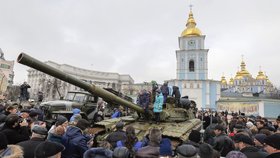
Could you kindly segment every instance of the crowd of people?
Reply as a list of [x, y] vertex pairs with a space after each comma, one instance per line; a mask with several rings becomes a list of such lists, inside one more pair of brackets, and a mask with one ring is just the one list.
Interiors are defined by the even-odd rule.
[[[181, 158], [217, 158], [221, 157], [232, 158], [280, 158], [280, 116], [275, 120], [271, 120], [258, 116], [247, 116], [241, 113], [216, 112], [206, 111], [200, 111], [195, 114], [203, 121], [202, 130], [193, 130], [188, 134], [188, 139], [181, 142], [181, 144], [172, 145], [171, 138], [164, 137], [160, 128], [156, 125], [148, 131], [147, 135], [140, 139], [136, 135], [136, 129], [132, 126], [125, 126], [125, 123], [120, 121], [115, 126], [116, 130], [109, 134], [104, 141], [97, 140], [97, 136], [91, 134], [89, 131], [91, 124], [80, 115], [81, 109], [73, 109], [73, 115], [70, 119], [58, 114], [54, 125], [47, 129], [43, 114], [39, 109], [32, 107], [22, 110], [18, 104], [0, 104], [0, 158], [99, 158], [156, 158], [160, 157], [165, 158], [170, 158], [174, 157]], [[147, 91], [143, 90], [139, 95], [138, 104], [144, 108], [146, 119], [150, 119], [148, 111], [150, 103], [152, 100], [156, 124], [160, 124], [160, 113], [166, 100], [167, 88], [155, 88], [155, 95], [150, 95]], [[190, 101], [186, 97], [176, 104], [189, 105]]]

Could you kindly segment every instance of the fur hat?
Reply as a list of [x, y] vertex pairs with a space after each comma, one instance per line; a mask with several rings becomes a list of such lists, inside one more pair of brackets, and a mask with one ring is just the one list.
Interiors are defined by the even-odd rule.
[[201, 138], [201, 136], [200, 132], [196, 130], [192, 130], [190, 134], [189, 135], [189, 140], [195, 142], [195, 143], [199, 143]]
[[65, 148], [64, 146], [59, 143], [47, 141], [40, 143], [36, 148], [34, 153], [35, 157], [36, 158], [47, 158], [51, 156], [53, 156], [59, 153], [60, 152], [62, 152]]
[[226, 158], [247, 158], [247, 156], [241, 152], [239, 151], [230, 151], [226, 156]]
[[280, 140], [280, 134], [276, 134], [278, 133], [271, 135], [267, 137], [264, 139], [264, 143], [272, 147], [278, 149], [276, 150], [280, 150], [280, 142], [279, 144]]
[[8, 141], [5, 134], [1, 132], [0, 133], [0, 141], [1, 139], [0, 144], [0, 150], [8, 148], [7, 147]]
[[113, 152], [111, 150], [100, 147], [96, 148], [92, 148], [86, 151], [84, 154], [83, 158], [94, 158], [92, 157], [97, 158], [112, 158]]
[[171, 156], [173, 155], [172, 151], [172, 147], [170, 139], [166, 138], [163, 138], [160, 144], [160, 156]]

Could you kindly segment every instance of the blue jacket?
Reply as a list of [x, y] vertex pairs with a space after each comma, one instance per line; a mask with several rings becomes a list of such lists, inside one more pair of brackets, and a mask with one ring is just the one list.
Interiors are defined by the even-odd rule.
[[163, 96], [161, 92], [158, 96], [157, 94], [154, 104], [154, 108], [153, 111], [156, 112], [162, 112], [163, 102], [164, 98], [163, 100]]
[[83, 134], [80, 128], [73, 126], [69, 126], [66, 131], [62, 138], [62, 143], [65, 147], [65, 149], [62, 153], [62, 158], [83, 158], [83, 155], [85, 151], [89, 149], [87, 145], [87, 143], [90, 139], [90, 138]]
[[[136, 141], [133, 147], [133, 149], [136, 153], [140, 148], [142, 148], [143, 143], [141, 141], [137, 141], [137, 143]], [[124, 142], [120, 140], [121, 141], [117, 141], [117, 147], [125, 147]]]

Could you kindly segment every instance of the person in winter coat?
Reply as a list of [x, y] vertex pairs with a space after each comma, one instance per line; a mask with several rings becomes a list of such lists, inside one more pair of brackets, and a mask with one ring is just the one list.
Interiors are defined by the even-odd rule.
[[81, 110], [77, 108], [75, 108], [72, 110], [73, 114], [70, 119], [70, 123], [74, 121], [75, 117], [75, 116], [80, 114]]
[[23, 152], [21, 148], [19, 147], [21, 146], [15, 145], [8, 145], [8, 141], [5, 135], [1, 131], [0, 134], [0, 157], [3, 158], [23, 158]]
[[32, 135], [30, 140], [24, 141], [17, 144], [20, 146], [21, 146], [24, 152], [24, 158], [34, 158], [34, 155], [35, 149], [40, 143], [44, 142], [48, 132], [46, 128], [44, 127], [38, 126], [40, 125], [35, 125], [32, 129]]
[[149, 141], [150, 139], [148, 146], [143, 147], [136, 152], [136, 154], [135, 158], [158, 158], [160, 154], [160, 143], [162, 139], [162, 137], [161, 130], [157, 128], [152, 128], [149, 133]]
[[62, 143], [65, 147], [65, 149], [66, 150], [62, 151], [62, 158], [82, 158], [85, 151], [89, 149], [88, 143], [91, 138], [88, 136], [84, 134], [84, 132], [90, 125], [90, 124], [87, 120], [83, 119], [82, 119], [77, 122], [76, 126], [69, 126], [66, 131], [62, 138]]
[[175, 97], [175, 105], [178, 107], [180, 107], [180, 101], [181, 95], [179, 89], [179, 87], [175, 86], [171, 87], [173, 88], [172, 97]]
[[216, 125], [214, 131], [214, 132], [216, 136], [214, 139], [214, 143], [213, 148], [219, 152], [220, 152], [222, 157], [224, 157], [231, 151], [235, 149], [234, 144], [234, 143], [225, 133], [225, 128], [221, 125]]
[[166, 103], [166, 99], [169, 94], [169, 90], [168, 83], [166, 82], [161, 86], [160, 90], [163, 96], [163, 103], [165, 104]]
[[138, 102], [140, 106], [144, 109], [145, 114], [143, 115], [145, 115], [144, 118], [148, 120], [150, 120], [149, 111], [150, 97], [149, 93], [145, 90], [143, 88], [140, 93]]
[[55, 124], [53, 125], [52, 126], [48, 132], [48, 136], [47, 139], [51, 139], [49, 138], [53, 136], [51, 135], [55, 135], [55, 131], [56, 127], [60, 126], [64, 127], [64, 131], [66, 131], [68, 124], [68, 119], [65, 117], [61, 115], [58, 115], [57, 119]]
[[280, 134], [274, 134], [265, 138], [264, 143], [266, 144], [265, 149], [269, 154], [266, 158], [279, 158], [280, 156]]
[[160, 122], [160, 114], [162, 111], [164, 100], [164, 98], [160, 90], [157, 90], [156, 93], [156, 97], [153, 107], [153, 111], [155, 115], [155, 120], [158, 125]]
[[9, 114], [6, 119], [5, 124], [1, 132], [2, 132], [6, 135], [8, 142], [8, 144], [16, 144], [22, 141], [29, 140], [29, 135], [28, 122], [25, 120], [20, 120], [20, 117], [16, 114]]
[[98, 147], [88, 149], [84, 154], [84, 157], [82, 158], [112, 158], [113, 152], [111, 149], [111, 146], [109, 142], [105, 141], [101, 141], [98, 145]]
[[247, 158], [265, 158], [268, 154], [259, 150], [258, 148], [254, 147], [254, 143], [252, 139], [248, 136], [244, 134], [240, 133], [239, 133], [234, 136], [235, 147], [240, 150], [240, 152], [241, 152], [247, 156]]
[[116, 125], [116, 131], [113, 132], [107, 136], [106, 141], [108, 141], [114, 149], [117, 145], [116, 143], [119, 141], [124, 141], [128, 138], [126, 138], [126, 133], [127, 132], [123, 131], [124, 123], [122, 122], [118, 122]]
[[131, 156], [134, 156], [137, 151], [141, 148], [143, 143], [140, 141], [138, 141], [138, 137], [137, 139], [135, 132], [135, 128], [132, 126], [128, 126], [126, 129], [126, 139], [124, 140], [117, 141], [117, 147], [126, 147], [129, 151]]

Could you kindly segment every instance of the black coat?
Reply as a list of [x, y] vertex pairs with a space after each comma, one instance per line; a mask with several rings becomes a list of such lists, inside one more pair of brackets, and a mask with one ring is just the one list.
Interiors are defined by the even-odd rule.
[[224, 157], [231, 151], [235, 149], [234, 143], [228, 136], [223, 133], [223, 134], [220, 135], [214, 138], [214, 143], [213, 148], [219, 152], [220, 152], [221, 156]]
[[34, 153], [37, 146], [42, 142], [44, 142], [44, 139], [40, 138], [31, 138], [30, 140], [24, 141], [17, 144], [22, 147], [24, 154], [24, 158], [34, 158]]
[[280, 158], [280, 152], [276, 153], [274, 153], [267, 156], [266, 158]]
[[28, 127], [12, 128], [10, 128], [4, 125], [3, 130], [0, 132], [2, 132], [6, 135], [8, 142], [8, 144], [16, 144], [22, 141], [30, 140], [29, 139], [29, 132]]
[[246, 147], [240, 150], [240, 151], [246, 155], [247, 157], [248, 158], [265, 158], [268, 154], [265, 152], [263, 152], [256, 148], [257, 147], [249, 146], [251, 147]]
[[121, 130], [118, 130], [108, 135], [108, 137], [106, 139], [112, 146], [114, 149], [116, 146], [117, 141], [125, 141], [126, 139], [126, 134], [125, 132]]

